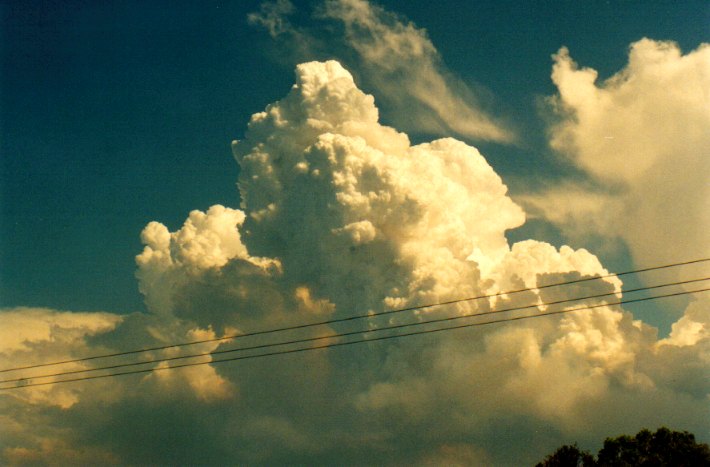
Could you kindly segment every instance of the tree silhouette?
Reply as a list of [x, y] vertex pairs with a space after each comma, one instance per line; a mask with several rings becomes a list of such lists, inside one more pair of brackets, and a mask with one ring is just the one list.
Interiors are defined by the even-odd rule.
[[572, 445], [564, 445], [557, 449], [553, 454], [549, 455], [540, 463], [538, 463], [536, 467], [585, 467], [597, 465], [592, 455], [587, 451], [581, 451], [576, 444]]
[[652, 467], [670, 466], [677, 467], [710, 467], [710, 447], [706, 444], [696, 442], [694, 435], [686, 431], [680, 432], [661, 427], [654, 434], [645, 428], [634, 436], [623, 435], [615, 438], [607, 438], [595, 459], [588, 451], [581, 450], [575, 445], [564, 445], [540, 462], [536, 467], [633, 467], [639, 466]]

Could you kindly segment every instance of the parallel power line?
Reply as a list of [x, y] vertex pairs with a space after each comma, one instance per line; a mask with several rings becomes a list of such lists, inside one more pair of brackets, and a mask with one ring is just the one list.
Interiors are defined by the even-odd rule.
[[[57, 384], [144, 373], [218, 363], [229, 362], [279, 355], [296, 353], [349, 345], [393, 339], [498, 323], [515, 321], [539, 317], [563, 314], [602, 307], [646, 301], [710, 291], [710, 287], [696, 290], [678, 292], [642, 298], [622, 300], [553, 311], [549, 311], [536, 314], [510, 317], [487, 321], [471, 323], [383, 336], [365, 337], [368, 333], [378, 330], [368, 330], [345, 333], [280, 343], [257, 346], [252, 348], [267, 348], [289, 344], [310, 342], [325, 339], [330, 339], [360, 334], [363, 338], [356, 340], [274, 351], [249, 355], [213, 360], [186, 363], [163, 367], [148, 368], [108, 374], [86, 376], [55, 381], [39, 382], [30, 382], [18, 378], [16, 385], [0, 388], [0, 390], [14, 389]], [[465, 316], [459, 316], [393, 326], [379, 330], [386, 330], [404, 328], [470, 317], [474, 317], [514, 310], [506, 309]], [[515, 307], [518, 309], [533, 308], [584, 299], [580, 298], [551, 302], [523, 307]], [[678, 284], [670, 283], [645, 288], [635, 289], [637, 291], [670, 286]], [[199, 356], [210, 356], [227, 351], [190, 356], [184, 356], [178, 358], [193, 358]], [[610, 295], [615, 293], [594, 295], [586, 298], [595, 298], [599, 296]], [[687, 283], [710, 279], [706, 278], [681, 282]], [[243, 348], [232, 351], [248, 350]], [[156, 363], [156, 361], [139, 363]], [[42, 377], [34, 377], [29, 379], [38, 379]]]
[[[320, 336], [255, 345], [230, 349], [225, 349], [186, 355], [160, 358], [136, 362], [125, 363], [59, 372], [49, 374], [31, 375], [32, 380], [86, 373], [145, 365], [201, 357], [263, 349], [288, 345], [298, 344], [362, 334], [368, 334], [391, 330], [478, 317], [508, 312], [562, 304], [584, 300], [602, 298], [616, 295], [616, 292], [603, 293], [548, 302], [544, 303], [518, 306], [501, 309], [451, 316], [422, 321], [392, 325], [377, 328], [330, 334]], [[625, 294], [706, 281], [710, 280], [710, 276], [702, 278], [655, 285], [626, 290]], [[0, 384], [7, 383], [26, 381], [26, 377], [0, 380]]]
[[0, 369], [0, 373], [38, 368], [108, 358], [117, 357], [200, 344], [282, 332], [371, 318], [387, 315], [431, 308], [471, 301], [507, 296], [520, 293], [593, 281], [622, 276], [691, 265], [710, 261], [710, 257], [693, 260], [613, 273], [548, 284], [535, 287], [524, 288], [491, 294], [474, 296], [427, 304], [337, 318], [322, 321], [275, 328], [268, 329], [219, 337], [164, 345], [112, 353], [91, 356], [66, 360]]

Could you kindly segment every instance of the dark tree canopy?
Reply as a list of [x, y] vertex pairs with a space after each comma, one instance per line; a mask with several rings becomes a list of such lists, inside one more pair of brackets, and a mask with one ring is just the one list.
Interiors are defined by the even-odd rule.
[[641, 466], [654, 467], [658, 466], [689, 467], [710, 467], [710, 447], [706, 444], [696, 442], [694, 435], [686, 431], [681, 432], [662, 427], [654, 433], [644, 429], [634, 436], [623, 435], [615, 438], [606, 439], [596, 458], [587, 451], [581, 450], [575, 445], [563, 445], [541, 462], [535, 467], [632, 467]]
[[581, 451], [576, 444], [573, 445], [565, 445], [559, 448], [552, 454], [547, 456], [542, 462], [538, 463], [536, 467], [580, 467], [595, 466], [596, 464], [593, 456], [588, 451]]

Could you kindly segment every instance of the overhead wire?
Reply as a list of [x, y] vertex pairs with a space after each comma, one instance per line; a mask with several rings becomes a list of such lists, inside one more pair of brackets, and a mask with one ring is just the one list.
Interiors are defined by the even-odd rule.
[[[502, 309], [458, 315], [416, 322], [393, 325], [376, 328], [338, 333], [306, 338], [229, 349], [225, 349], [186, 355], [168, 357], [136, 362], [131, 362], [99, 367], [73, 370], [49, 374], [31, 375], [32, 380], [108, 370], [187, 359], [275, 347], [350, 336], [360, 334], [366, 334], [410, 327], [477, 317], [488, 315], [561, 304], [616, 295], [617, 291], [605, 293], [572, 298], [537, 304], [518, 306]], [[668, 287], [700, 282], [710, 280], [710, 277], [701, 278], [636, 288], [623, 291], [626, 294]], [[28, 377], [21, 377], [12, 379], [0, 380], [0, 384], [24, 381]]]
[[[29, 382], [40, 377], [19, 378], [14, 386], [0, 388], [2, 390], [23, 388], [73, 382], [158, 371], [250, 359], [315, 350], [367, 342], [371, 342], [404, 337], [492, 324], [574, 312], [607, 306], [611, 306], [685, 295], [710, 291], [710, 287], [689, 291], [684, 291], [642, 298], [621, 300], [614, 302], [603, 303], [534, 314], [504, 318], [489, 321], [470, 323], [454, 326], [383, 336], [369, 337], [358, 340], [334, 343], [248, 355], [233, 357], [224, 359], [185, 363], [163, 367], [156, 367], [122, 372], [88, 376], [44, 382]], [[367, 330], [320, 337], [254, 347], [250, 349], [243, 348], [232, 351], [250, 350], [298, 343], [302, 343], [368, 333], [379, 330], [389, 330], [455, 320], [465, 318], [478, 317], [517, 309], [534, 308], [572, 301], [578, 301], [586, 298], [577, 298], [547, 303], [481, 313], [465, 316], [457, 316], [422, 322], [410, 323], [373, 330]], [[201, 355], [183, 356], [182, 359], [214, 355], [225, 351], [208, 353]], [[663, 284], [641, 289], [646, 290], [652, 288], [667, 287], [678, 284]], [[685, 282], [696, 282], [710, 279], [706, 278]], [[140, 364], [157, 363], [157, 361], [140, 362]], [[181, 357], [167, 359], [174, 360]], [[613, 295], [613, 293], [602, 295]], [[8, 380], [3, 383], [12, 382]], [[587, 298], [597, 298], [591, 296]]]
[[200, 344], [269, 334], [302, 329], [319, 326], [328, 325], [369, 318], [448, 305], [470, 301], [499, 297], [556, 287], [604, 279], [678, 267], [710, 261], [710, 257], [698, 259], [620, 272], [581, 278], [572, 280], [513, 290], [444, 301], [421, 305], [356, 315], [351, 316], [289, 326], [280, 327], [225, 336], [157, 346], [125, 351], [37, 364], [0, 369], [0, 373], [82, 362], [93, 360], [123, 356]]
[[233, 357], [225, 359], [186, 363], [165, 367], [157, 367], [132, 371], [89, 376], [62, 380], [36, 383], [19, 384], [15, 386], [0, 388], [0, 390], [6, 390], [73, 382], [145, 373], [204, 365], [228, 362], [310, 351], [342, 346], [386, 340], [473, 327], [534, 318], [568, 313], [607, 306], [611, 306], [685, 295], [710, 291], [710, 288], [692, 290], [635, 299], [621, 300], [616, 302], [585, 306], [572, 309], [560, 310], [530, 315], [519, 316], [489, 321], [464, 324], [460, 325], [385, 336], [381, 336], [353, 341], [331, 343], [322, 345], [277, 351], [260, 354]]

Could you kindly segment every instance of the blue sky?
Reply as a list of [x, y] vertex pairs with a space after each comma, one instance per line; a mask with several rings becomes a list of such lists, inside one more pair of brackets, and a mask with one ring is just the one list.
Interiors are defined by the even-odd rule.
[[[707, 262], [623, 279], [611, 278], [563, 289], [535, 289], [541, 284], [709, 257], [710, 143], [710, 5], [704, 1], [369, 2], [364, 0], [189, 2], [0, 1], [0, 369], [152, 347], [148, 361], [231, 348], [241, 342], [215, 340], [223, 336], [345, 317], [347, 324], [298, 331], [301, 339], [358, 329], [351, 316], [525, 288], [529, 292], [367, 321], [368, 329], [601, 293], [631, 298], [629, 287], [710, 277]], [[0, 389], [0, 463], [119, 464], [363, 465], [532, 465], [565, 442], [596, 450], [604, 437], [665, 425], [710, 441], [709, 409], [710, 300], [700, 292], [670, 300], [620, 306], [587, 296], [591, 311], [283, 357], [62, 384]], [[102, 360], [79, 360], [61, 369], [92, 371]], [[27, 382], [46, 381], [37, 368], [12, 375]], [[164, 348], [177, 342], [202, 342], [189, 348]]]
[[[2, 13], [2, 212], [0, 306], [44, 306], [62, 309], [125, 312], [145, 309], [133, 279], [134, 257], [141, 249], [138, 233], [149, 220], [160, 220], [175, 229], [191, 209], [205, 209], [216, 202], [237, 207], [238, 195], [234, 183], [239, 171], [229, 151], [229, 141], [240, 138], [249, 116], [283, 94], [290, 87], [293, 64], [276, 50], [267, 33], [247, 23], [247, 14], [258, 10], [259, 2], [3, 2]], [[687, 52], [708, 37], [709, 10], [705, 2], [443, 2], [433, 10], [429, 2], [382, 3], [426, 30], [449, 70], [465, 82], [481, 84], [491, 92], [496, 109], [524, 129], [524, 148], [475, 141], [496, 170], [505, 177], [524, 177], [532, 172], [538, 177], [554, 178], [563, 170], [546, 152], [541, 122], [537, 115], [536, 99], [555, 93], [550, 78], [551, 55], [565, 44], [578, 62], [598, 70], [603, 79], [624, 66], [629, 43], [644, 37], [675, 41]], [[307, 14], [313, 5], [305, 4], [298, 15], [308, 26], [319, 27]], [[337, 58], [342, 51], [335, 47], [322, 54]], [[399, 109], [380, 109], [384, 116]]]

